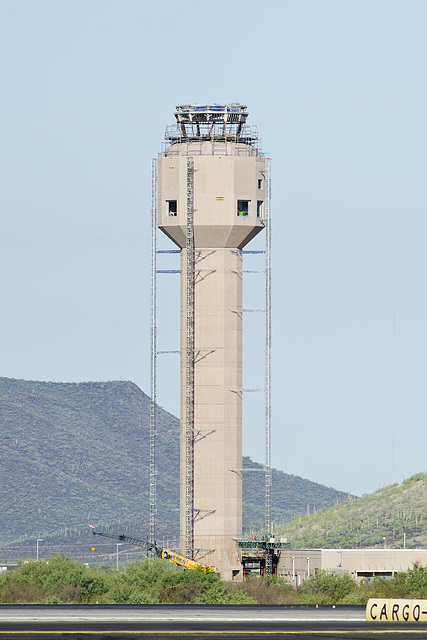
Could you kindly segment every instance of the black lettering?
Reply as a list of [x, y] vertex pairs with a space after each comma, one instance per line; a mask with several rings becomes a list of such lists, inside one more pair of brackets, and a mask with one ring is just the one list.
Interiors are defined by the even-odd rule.
[[393, 603], [392, 614], [392, 620], [394, 620], [395, 619], [394, 617], [396, 613], [396, 621], [397, 620], [399, 620], [398, 613], [399, 609], [399, 605], [400, 604], [396, 603], [394, 605]]
[[403, 607], [402, 612], [402, 616], [405, 621], [408, 621], [409, 617], [409, 605], [407, 604]]
[[383, 617], [384, 616], [386, 620], [388, 620], [387, 615], [387, 604], [384, 604], [381, 610], [380, 617], [380, 621]]
[[419, 605], [415, 605], [412, 612], [413, 617], [415, 621], [419, 621], [420, 615], [420, 607]]
[[376, 618], [377, 617], [373, 615], [373, 611], [374, 607], [375, 607], [379, 606], [375, 603], [373, 604], [372, 605], [370, 611], [371, 618], [375, 620]]

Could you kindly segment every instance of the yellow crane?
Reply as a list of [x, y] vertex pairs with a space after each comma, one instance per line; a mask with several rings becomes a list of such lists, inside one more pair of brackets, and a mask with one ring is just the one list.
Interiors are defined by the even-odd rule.
[[209, 573], [218, 573], [218, 568], [198, 563], [177, 553], [171, 549], [164, 548], [157, 544], [130, 536], [128, 536], [121, 534], [113, 534], [96, 531], [96, 527], [93, 525], [89, 525], [92, 530], [93, 535], [97, 535], [114, 539], [124, 542], [143, 547], [150, 551], [154, 551], [157, 556], [169, 561], [176, 566], [185, 569], [191, 569], [200, 570]]

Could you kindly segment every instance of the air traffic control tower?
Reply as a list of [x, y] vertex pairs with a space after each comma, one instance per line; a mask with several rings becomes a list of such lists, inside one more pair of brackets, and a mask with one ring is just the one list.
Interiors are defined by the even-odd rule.
[[166, 129], [165, 140], [158, 162], [158, 226], [181, 250], [181, 366], [181, 506], [180, 511], [181, 553], [218, 568], [225, 579], [240, 579], [241, 565], [235, 541], [242, 536], [242, 250], [265, 226], [266, 180], [266, 161], [261, 152], [256, 128], [246, 124], [248, 114], [246, 106], [234, 102], [229, 105], [181, 105], [176, 107], [176, 123]]

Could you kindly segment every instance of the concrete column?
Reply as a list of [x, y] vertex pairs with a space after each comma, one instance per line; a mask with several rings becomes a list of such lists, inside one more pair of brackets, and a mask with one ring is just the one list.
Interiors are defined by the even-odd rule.
[[[196, 250], [195, 321], [195, 425], [194, 470], [195, 542], [195, 548], [215, 549], [203, 560], [208, 564], [220, 567], [224, 578], [231, 579], [241, 568], [234, 540], [242, 535], [242, 480], [240, 471], [242, 463], [242, 255], [238, 249], [209, 248]], [[182, 249], [181, 259], [182, 278], [181, 299], [181, 423], [185, 425], [186, 290], [185, 286], [186, 250]], [[185, 501], [185, 465], [181, 463], [181, 502]], [[181, 531], [185, 531], [182, 512]], [[185, 444], [183, 440], [181, 450], [184, 456]], [[197, 516], [197, 509], [203, 510]], [[186, 436], [182, 430], [182, 440]]]

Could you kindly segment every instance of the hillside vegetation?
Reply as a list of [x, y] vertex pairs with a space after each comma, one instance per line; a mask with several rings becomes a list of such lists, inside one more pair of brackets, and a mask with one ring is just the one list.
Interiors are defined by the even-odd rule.
[[[87, 546], [91, 541], [88, 523], [144, 538], [148, 529], [149, 497], [149, 397], [131, 382], [100, 382], [66, 383], [40, 382], [0, 378], [0, 514], [0, 537], [2, 545], [44, 538], [44, 544], [54, 541], [72, 544], [79, 540]], [[179, 420], [158, 407], [157, 485], [158, 489], [158, 537], [173, 539], [178, 535], [179, 482]], [[284, 521], [306, 512], [308, 507], [319, 509], [347, 499], [346, 494], [303, 479], [273, 470], [273, 517]], [[243, 467], [259, 468], [260, 472], [243, 472], [244, 525], [247, 531], [261, 529], [264, 521], [264, 480], [261, 465], [245, 457]]]
[[297, 588], [275, 577], [251, 578], [242, 583], [222, 583], [218, 574], [177, 570], [168, 563], [159, 559], [132, 564], [118, 571], [106, 568], [88, 567], [62, 555], [50, 559], [48, 563], [41, 561], [22, 563], [14, 570], [0, 574], [0, 604], [30, 603], [64, 604], [73, 603], [101, 603], [139, 604], [152, 603], [211, 604], [314, 605], [364, 605], [370, 597], [407, 598], [427, 598], [427, 569], [417, 564], [406, 572], [396, 573], [392, 579], [376, 578], [358, 583], [348, 574], [328, 573], [324, 571], [314, 574]]
[[[3, 542], [36, 537], [50, 537], [92, 523], [141, 524], [145, 528], [148, 506], [148, 457], [149, 453], [148, 426], [149, 400], [136, 385], [126, 382], [65, 384], [2, 379], [0, 383], [0, 396], [2, 425], [0, 441], [0, 478], [2, 489], [0, 496], [0, 534]], [[167, 412], [159, 410], [160, 429], [158, 441], [159, 463], [178, 468], [178, 421]], [[162, 507], [161, 520], [165, 527], [176, 525], [172, 509], [176, 507], [177, 493], [173, 476], [162, 472], [158, 478]]]
[[345, 548], [386, 546], [390, 548], [403, 548], [405, 538], [407, 548], [425, 547], [427, 543], [427, 474], [419, 473], [406, 480], [401, 484], [388, 486], [375, 492], [356, 499], [352, 498], [331, 508], [322, 510], [313, 509], [303, 517], [296, 517], [292, 522], [276, 527], [277, 531], [287, 536], [292, 546], [313, 548], [317, 547], [332, 548], [340, 546]]

